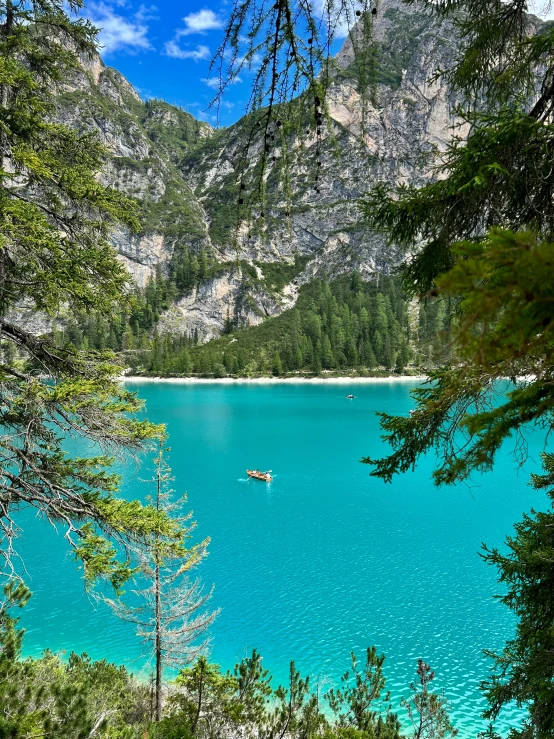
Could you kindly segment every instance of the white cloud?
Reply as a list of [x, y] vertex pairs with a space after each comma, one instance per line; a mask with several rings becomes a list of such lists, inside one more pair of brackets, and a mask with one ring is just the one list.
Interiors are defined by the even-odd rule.
[[218, 89], [220, 85], [220, 80], [217, 78], [211, 78], [207, 79], [203, 77], [201, 81], [205, 83], [209, 88], [214, 89]]
[[198, 33], [203, 34], [207, 31], [220, 29], [224, 27], [224, 22], [211, 9], [203, 9], [195, 13], [191, 13], [184, 17], [185, 29], [180, 29], [177, 33], [178, 37]]
[[209, 47], [200, 44], [196, 49], [182, 49], [175, 40], [172, 40], [165, 43], [165, 54], [170, 57], [180, 59], [191, 59], [197, 62], [197, 61], [209, 59], [211, 55]]
[[124, 49], [130, 51], [148, 50], [152, 48], [148, 36], [148, 27], [144, 21], [152, 17], [144, 14], [150, 12], [153, 7], [147, 9], [143, 5], [138, 13], [130, 17], [125, 17], [116, 13], [112, 7], [102, 2], [89, 4], [88, 9], [92, 23], [100, 29], [98, 38], [105, 55]]
[[[209, 88], [214, 89], [219, 89], [220, 85], [220, 80], [217, 76], [213, 78], [202, 78], [201, 81], [205, 83]], [[229, 84], [238, 84], [243, 81], [240, 77], [236, 76]]]
[[205, 105], [199, 102], [194, 102], [189, 104], [189, 108], [197, 109], [194, 114], [197, 119], [211, 123], [217, 123], [217, 115], [209, 113], [209, 111], [205, 109]]
[[[184, 28], [177, 29], [173, 39], [165, 43], [164, 48], [166, 55], [174, 58], [183, 59], [192, 59], [195, 61], [206, 60], [210, 58], [211, 54], [208, 46], [204, 45], [199, 45], [194, 49], [181, 48], [180, 39], [192, 34], [204, 34], [210, 30], [220, 29], [224, 27], [224, 23], [222, 19], [217, 16], [215, 12], [209, 9], [204, 9], [189, 14], [183, 18], [185, 26]], [[206, 81], [210, 87], [216, 87], [218, 82], [212, 81]]]
[[147, 6], [142, 3], [135, 15], [135, 20], [140, 21], [157, 20], [159, 16], [157, 14], [158, 8], [154, 5]]
[[230, 49], [225, 49], [223, 56], [228, 62], [232, 62], [235, 69], [242, 69], [243, 67], [250, 70], [255, 69], [261, 64], [263, 57], [259, 52], [255, 52], [249, 55], [248, 54], [240, 55], [235, 58], [234, 52]]
[[[345, 3], [337, 3], [337, 7], [329, 11], [329, 6], [326, 0], [311, 0], [311, 4], [314, 14], [319, 21], [324, 21], [326, 25], [329, 21], [333, 29], [333, 35], [335, 39], [341, 39], [347, 36], [351, 28], [358, 19], [354, 14], [354, 9], [352, 5]], [[331, 17], [328, 16], [331, 11]]]

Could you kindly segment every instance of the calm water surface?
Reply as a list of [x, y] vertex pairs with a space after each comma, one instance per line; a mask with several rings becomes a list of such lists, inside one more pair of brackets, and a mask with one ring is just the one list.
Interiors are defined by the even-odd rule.
[[[545, 503], [543, 496], [527, 486], [529, 472], [538, 467], [539, 438], [530, 438], [531, 459], [524, 470], [518, 472], [506, 449], [494, 473], [455, 488], [437, 489], [430, 482], [431, 458], [389, 486], [368, 476], [369, 468], [357, 460], [385, 453], [375, 412], [407, 413], [411, 406], [408, 383], [354, 385], [176, 385], [151, 383], [136, 385], [152, 420], [167, 422], [171, 436], [170, 461], [179, 491], [186, 490], [198, 524], [197, 537], [211, 536], [210, 555], [200, 569], [204, 582], [215, 585], [213, 606], [222, 610], [212, 632], [212, 659], [228, 669], [254, 645], [264, 655], [264, 663], [277, 679], [285, 680], [289, 659], [294, 659], [301, 672], [323, 681], [335, 681], [348, 667], [350, 651], [358, 653], [373, 644], [386, 653], [386, 672], [394, 700], [407, 694], [419, 656], [431, 664], [452, 705], [454, 720], [462, 737], [474, 736], [485, 724], [478, 716], [484, 705], [477, 686], [488, 671], [482, 648], [499, 648], [514, 629], [508, 611], [491, 597], [498, 589], [495, 572], [476, 555], [482, 542], [499, 546], [523, 512]], [[23, 614], [27, 654], [38, 654], [45, 647], [89, 652], [92, 657], [124, 662], [137, 671], [145, 668], [140, 645], [131, 625], [119, 622], [104, 608], [89, 601], [61, 538], [39, 521], [29, 522], [20, 548], [35, 595]], [[129, 496], [145, 496], [149, 471], [128, 466], [124, 493]], [[246, 480], [246, 467], [271, 468], [276, 476], [271, 484]], [[517, 721], [517, 712], [508, 712], [499, 726], [504, 732]], [[357, 396], [352, 402], [343, 397], [351, 391]]]

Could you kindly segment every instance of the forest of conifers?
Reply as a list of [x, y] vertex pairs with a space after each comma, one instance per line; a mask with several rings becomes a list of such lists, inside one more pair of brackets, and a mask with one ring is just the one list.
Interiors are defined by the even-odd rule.
[[[190, 546], [191, 515], [178, 516], [161, 494], [171, 475], [161, 463], [166, 441], [165, 429], [142, 416], [142, 401], [120, 383], [123, 370], [146, 374], [223, 376], [426, 371], [427, 381], [413, 390], [411, 413], [379, 414], [383, 438], [390, 444], [382, 459], [364, 458], [372, 476], [388, 483], [426, 458], [438, 485], [453, 485], [494, 469], [506, 441], [514, 442], [517, 462], [525, 460], [529, 429], [544, 442], [530, 482], [546, 495], [545, 510], [526, 513], [503, 544], [480, 552], [498, 573], [501, 603], [513, 613], [514, 630], [497, 652], [487, 652], [492, 667], [481, 683], [490, 727], [482, 736], [496, 739], [494, 721], [516, 703], [524, 718], [510, 730], [510, 739], [554, 738], [554, 455], [550, 450], [554, 415], [554, 26], [528, 14], [532, 4], [516, 0], [419, 0], [427, 14], [446, 21], [461, 43], [434, 82], [447, 84], [468, 136], [451, 138], [438, 169], [413, 182], [369, 183], [357, 206], [365, 225], [407, 255], [401, 277], [380, 274], [365, 282], [356, 273], [302, 286], [296, 306], [255, 326], [238, 329], [230, 314], [223, 335], [204, 345], [196, 332], [174, 338], [157, 329], [160, 317], [169, 304], [220, 268], [202, 251], [179, 255], [173, 275], [157, 276], [130, 296], [129, 279], [112, 244], [115, 230], [139, 231], [137, 203], [103, 179], [107, 150], [96, 132], [60, 123], [52, 90], [63, 87], [82, 61], [98, 53], [98, 30], [82, 17], [80, 0], [0, 1], [0, 527], [4, 601], [0, 605], [0, 739], [145, 739], [400, 739], [444, 739], [455, 734], [431, 667], [419, 659], [402, 705], [404, 727], [389, 704], [383, 656], [372, 647], [346, 665], [342, 681], [322, 693], [291, 665], [286, 685], [272, 686], [255, 650], [231, 672], [223, 672], [190, 646], [211, 622], [213, 614], [197, 615], [206, 600], [186, 578], [205, 555], [207, 542]], [[279, 139], [296, 125], [314, 145], [304, 189], [320, 194], [321, 143], [326, 128], [330, 33], [345, 20], [359, 29], [356, 64], [361, 124], [370, 105], [377, 112], [378, 36], [372, 31], [381, 3], [329, 1], [330, 23], [316, 23], [311, 2], [236, 0], [222, 28], [220, 93], [236, 79], [242, 64], [257, 60], [249, 107], [258, 157], [246, 179], [238, 169], [223, 206], [227, 215], [249, 198], [264, 230], [264, 207], [270, 165], [285, 160]], [[85, 587], [106, 594], [118, 614], [125, 591], [145, 582], [149, 612], [138, 632], [153, 647], [155, 668], [151, 686], [120, 667], [74, 655], [23, 659], [24, 637], [16, 616], [29, 599], [17, 539], [26, 532], [22, 509], [57, 529], [81, 572]], [[114, 458], [146, 455], [158, 447], [157, 494], [142, 502], [123, 496]], [[161, 598], [162, 585], [185, 575], [181, 602]], [[268, 284], [301, 272], [296, 264], [267, 268]], [[24, 312], [53, 319], [54, 331], [31, 331]], [[387, 50], [395, 72], [384, 79], [401, 84], [405, 55]], [[256, 265], [237, 265], [241, 279], [258, 280]], [[179, 665], [169, 661], [168, 633], [179, 647]], [[396, 106], [403, 116], [412, 103], [404, 100]], [[409, 545], [426, 546], [419, 536]]]
[[118, 353], [131, 373], [168, 376], [197, 375], [208, 377], [302, 374], [318, 375], [325, 371], [364, 374], [417, 372], [438, 364], [448, 356], [449, 305], [444, 301], [432, 299], [412, 307], [404, 294], [398, 277], [376, 274], [372, 281], [363, 281], [358, 272], [329, 281], [316, 280], [301, 288], [299, 297], [294, 307], [273, 318], [266, 318], [260, 325], [239, 329], [229, 320], [222, 337], [200, 345], [197, 333], [179, 335], [156, 332], [156, 325], [161, 312], [168, 306], [171, 294], [171, 283], [161, 277], [151, 280], [144, 290], [135, 290], [133, 311], [109, 319], [81, 314], [57, 324], [57, 341], [73, 343], [77, 348], [110, 349]]

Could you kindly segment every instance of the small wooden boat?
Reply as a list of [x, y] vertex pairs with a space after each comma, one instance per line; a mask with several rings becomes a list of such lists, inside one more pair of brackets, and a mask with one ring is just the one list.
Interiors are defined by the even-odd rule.
[[270, 474], [271, 470], [266, 472], [262, 472], [259, 470], [246, 470], [249, 477], [263, 481], [269, 482], [273, 480], [273, 478]]
[[344, 396], [348, 399], [353, 399], [356, 397], [352, 394], [348, 394], [350, 395]]

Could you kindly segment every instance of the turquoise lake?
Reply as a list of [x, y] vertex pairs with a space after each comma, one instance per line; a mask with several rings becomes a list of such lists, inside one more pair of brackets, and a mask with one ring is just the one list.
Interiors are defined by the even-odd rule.
[[[376, 411], [407, 414], [413, 403], [408, 393], [415, 383], [391, 382], [351, 385], [325, 384], [128, 384], [146, 400], [149, 419], [168, 423], [176, 491], [186, 491], [198, 525], [197, 538], [211, 537], [210, 553], [198, 572], [207, 586], [215, 585], [212, 606], [222, 610], [212, 630], [211, 659], [228, 669], [255, 645], [276, 680], [285, 681], [289, 660], [293, 658], [301, 672], [330, 685], [348, 668], [350, 651], [362, 656], [366, 646], [375, 645], [386, 654], [385, 671], [395, 704], [408, 692], [419, 656], [436, 669], [437, 683], [451, 702], [452, 716], [462, 739], [475, 736], [486, 724], [479, 716], [485, 704], [477, 687], [489, 669], [481, 649], [498, 649], [512, 635], [514, 623], [506, 608], [491, 597], [499, 591], [495, 571], [477, 556], [482, 543], [499, 546], [525, 510], [546, 505], [544, 496], [528, 487], [529, 472], [538, 469], [541, 437], [529, 435], [529, 460], [521, 471], [505, 448], [493, 473], [454, 488], [436, 489], [430, 479], [433, 459], [425, 459], [416, 470], [387, 485], [369, 476], [369, 468], [359, 463], [361, 456], [384, 454]], [[26, 630], [26, 653], [36, 655], [44, 648], [86, 651], [93, 657], [110, 659], [138, 671], [143, 670], [142, 647], [130, 624], [121, 623], [104, 607], [89, 600], [62, 538], [37, 519], [30, 519], [19, 545], [34, 596], [21, 617]], [[124, 495], [142, 497], [148, 493], [149, 466], [127, 465]], [[246, 479], [245, 468], [273, 469], [274, 481], [270, 484]], [[515, 709], [497, 724], [503, 734], [518, 721]], [[352, 391], [355, 400], [344, 399]]]

